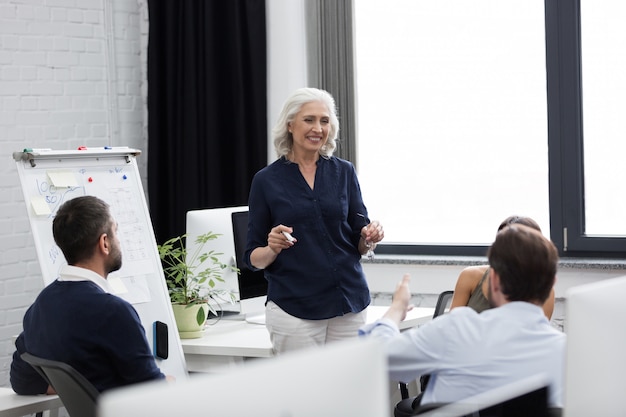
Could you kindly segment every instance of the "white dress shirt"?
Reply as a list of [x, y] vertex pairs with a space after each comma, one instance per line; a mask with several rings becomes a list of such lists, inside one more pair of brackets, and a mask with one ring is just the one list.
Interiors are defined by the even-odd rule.
[[424, 374], [432, 374], [422, 400], [422, 404], [434, 402], [454, 402], [524, 378], [544, 373], [550, 381], [548, 402], [550, 407], [562, 407], [566, 335], [552, 327], [540, 307], [526, 302], [510, 302], [500, 307], [487, 310], [479, 314], [469, 307], [460, 307], [420, 327], [400, 333], [394, 322], [388, 319], [382, 319], [374, 323], [363, 326], [360, 333], [364, 335], [369, 334], [385, 341], [389, 365], [389, 375], [392, 380], [406, 382], [413, 380]]
[[90, 281], [94, 283], [99, 286], [102, 290], [108, 293], [112, 293], [109, 284], [106, 279], [105, 279], [94, 271], [87, 269], [70, 265], [65, 265], [60, 268], [58, 280], [61, 281], [73, 281], [77, 282], [84, 281]]

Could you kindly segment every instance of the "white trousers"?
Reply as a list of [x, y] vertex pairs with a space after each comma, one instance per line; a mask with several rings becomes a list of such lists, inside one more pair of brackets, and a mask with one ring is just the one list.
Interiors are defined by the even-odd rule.
[[301, 319], [288, 314], [273, 302], [269, 301], [266, 306], [266, 327], [269, 332], [275, 354], [280, 354], [286, 352], [322, 345], [336, 341], [357, 337], [359, 328], [366, 323], [366, 309], [358, 313], [350, 313], [330, 319], [316, 320]]

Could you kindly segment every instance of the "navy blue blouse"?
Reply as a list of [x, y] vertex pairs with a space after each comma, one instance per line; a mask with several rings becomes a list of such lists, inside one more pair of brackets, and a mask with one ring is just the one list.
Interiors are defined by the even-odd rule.
[[248, 202], [249, 208], [248, 239], [245, 255], [246, 262], [251, 269], [257, 270], [250, 262], [250, 254], [255, 248], [267, 246], [267, 236], [272, 227], [282, 224], [293, 228], [293, 235], [298, 241], [294, 246], [281, 252], [273, 263], [264, 270], [268, 283], [268, 301], [273, 301], [290, 315], [305, 319], [326, 319], [352, 312], [360, 312], [370, 304], [370, 294], [360, 261], [361, 255], [358, 250], [361, 229], [369, 223], [355, 169], [350, 162], [334, 157], [327, 159], [319, 157], [313, 191], [299, 171], [299, 166], [283, 157], [256, 173], [252, 183]]

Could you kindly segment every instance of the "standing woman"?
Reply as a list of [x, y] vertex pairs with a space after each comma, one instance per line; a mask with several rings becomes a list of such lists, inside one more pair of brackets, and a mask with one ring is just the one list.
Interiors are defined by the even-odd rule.
[[370, 294], [360, 261], [362, 255], [373, 249], [384, 237], [383, 228], [377, 221], [370, 222], [362, 197], [355, 169], [350, 162], [334, 157], [339, 126], [334, 99], [328, 92], [313, 88], [303, 88], [295, 91], [286, 101], [273, 131], [274, 146], [279, 159], [258, 172], [253, 179], [248, 202], [249, 212], [248, 240], [245, 255], [247, 264], [254, 270], [263, 269], [269, 284], [266, 311], [266, 324], [276, 354], [322, 344], [329, 342], [354, 337], [366, 319], [366, 308], [370, 302]]

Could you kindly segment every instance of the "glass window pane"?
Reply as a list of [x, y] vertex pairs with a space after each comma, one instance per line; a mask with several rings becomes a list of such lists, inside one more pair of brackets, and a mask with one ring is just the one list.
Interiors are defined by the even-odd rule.
[[626, 27], [623, 23], [626, 19], [626, 4], [621, 0], [581, 1], [581, 42], [583, 93], [583, 117], [585, 196], [585, 234], [590, 235], [600, 235], [607, 236], [626, 235], [626, 164], [623, 159], [626, 154], [626, 78]]
[[425, 1], [403, 0], [359, 0], [354, 2], [355, 9], [359, 178], [370, 215], [385, 225], [386, 243], [462, 244], [491, 244], [500, 221], [512, 214], [530, 216], [539, 222], [545, 234], [549, 235], [544, 4], [540, 1], [516, 0], [445, 0]]

